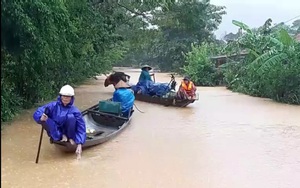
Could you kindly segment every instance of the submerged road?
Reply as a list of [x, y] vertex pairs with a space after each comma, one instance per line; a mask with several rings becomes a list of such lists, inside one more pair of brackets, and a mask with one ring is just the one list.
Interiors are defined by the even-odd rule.
[[[277, 103], [268, 99], [256, 98], [232, 92], [222, 87], [198, 87], [199, 96], [200, 100], [185, 108], [178, 108], [168, 107], [136, 101], [136, 106], [146, 113], [140, 113], [136, 110], [130, 126], [116, 138], [106, 143], [83, 151], [82, 159], [78, 162], [75, 155], [62, 153], [49, 143], [49, 139], [44, 135], [39, 165], [34, 163], [40, 134], [40, 126], [36, 125], [32, 118], [33, 109], [25, 111], [1, 132], [1, 161], [2, 165], [1, 184], [4, 188], [50, 188], [54, 187], [73, 188], [183, 188], [300, 188], [300, 106], [295, 106]], [[92, 80], [75, 89], [76, 95], [75, 104], [82, 110], [96, 104], [99, 100], [109, 98], [114, 90], [112, 86], [103, 88], [104, 76], [100, 76], [98, 80]], [[169, 75], [162, 73], [156, 73], [156, 81], [169, 82]], [[137, 81], [139, 73], [135, 71], [129, 71], [132, 83]], [[177, 81], [181, 81], [178, 76]]]

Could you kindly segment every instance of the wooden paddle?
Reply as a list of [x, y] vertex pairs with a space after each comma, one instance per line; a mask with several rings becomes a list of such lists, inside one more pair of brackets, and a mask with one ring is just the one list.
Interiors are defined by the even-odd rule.
[[[40, 152], [42, 141], [44, 129], [44, 128], [42, 125], [41, 131], [39, 143], [38, 150], [36, 158], [36, 165], [38, 163], [39, 159]], [[44, 111], [44, 115], [45, 113], [48, 117], [47, 113], [48, 115], [49, 111], [48, 107], [47, 106]]]
[[155, 79], [156, 81], [155, 76], [155, 74], [153, 73], [152, 77], [153, 75], [154, 84], [156, 82]]
[[41, 146], [43, 135], [44, 129], [42, 126], [40, 137], [39, 143], [38, 150], [36, 158], [36, 162], [35, 163], [37, 164], [39, 160], [39, 157]]

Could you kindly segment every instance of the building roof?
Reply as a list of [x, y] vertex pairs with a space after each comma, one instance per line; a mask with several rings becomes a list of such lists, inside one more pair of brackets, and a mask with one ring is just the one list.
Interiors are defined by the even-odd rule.
[[300, 33], [296, 35], [295, 38], [299, 43], [300, 41]]

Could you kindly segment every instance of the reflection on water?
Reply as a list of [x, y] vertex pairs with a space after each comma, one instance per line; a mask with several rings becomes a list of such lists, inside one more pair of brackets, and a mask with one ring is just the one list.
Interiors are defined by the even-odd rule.
[[[205, 87], [199, 87], [200, 100], [185, 108], [177, 108], [167, 107], [136, 101], [136, 106], [146, 113], [136, 112], [130, 126], [116, 138], [104, 144], [85, 150], [80, 161], [76, 161], [75, 155], [61, 152], [51, 145], [48, 138], [44, 135], [39, 165], [34, 164], [40, 133], [40, 128], [31, 118], [33, 110], [26, 111], [2, 131], [1, 140], [2, 183], [3, 188], [20, 187], [58, 187], [62, 186], [76, 188], [86, 187], [131, 188], [193, 188], [287, 188], [295, 188], [300, 186], [300, 107], [276, 103], [270, 100], [251, 97], [229, 91], [222, 87], [211, 88]], [[100, 76], [97, 80], [93, 80], [76, 89], [76, 99], [75, 104], [82, 110], [96, 103], [101, 99], [105, 99], [111, 96], [113, 90], [111, 86], [107, 88], [103, 87], [104, 76]], [[156, 73], [156, 81], [169, 82], [169, 75], [161, 73]], [[126, 72], [131, 75], [131, 82], [137, 82], [138, 72]], [[177, 77], [178, 84], [181, 78]]]

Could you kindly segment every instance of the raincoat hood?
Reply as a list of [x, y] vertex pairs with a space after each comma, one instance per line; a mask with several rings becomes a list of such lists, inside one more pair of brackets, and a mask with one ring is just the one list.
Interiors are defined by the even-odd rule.
[[[74, 95], [73, 97], [72, 95], [70, 103], [65, 106], [66, 107], [71, 108], [69, 107], [73, 106], [75, 98], [74, 99]], [[59, 104], [61, 105], [64, 106], [61, 98], [61, 96], [60, 94], [57, 98], [58, 105]]]
[[187, 76], [186, 76], [182, 79], [185, 80], [190, 81], [190, 78]]

